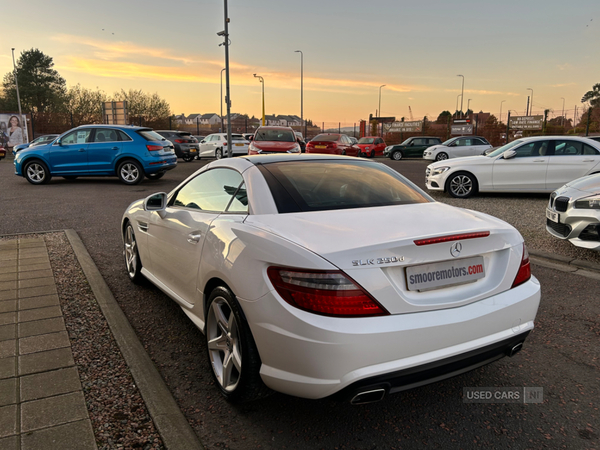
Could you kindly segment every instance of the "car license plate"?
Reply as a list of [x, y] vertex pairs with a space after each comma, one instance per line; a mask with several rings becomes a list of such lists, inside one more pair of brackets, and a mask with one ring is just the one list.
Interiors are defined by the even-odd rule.
[[243, 146], [246, 144], [241, 143], [237, 143], [234, 145], [239, 146]]
[[192, 149], [192, 148], [188, 151], [191, 153], [196, 153], [196, 149]]
[[546, 215], [547, 219], [551, 220], [551, 221], [556, 223], [560, 223], [560, 217], [559, 213], [554, 212], [549, 209], [546, 209]]
[[324, 149], [327, 147], [324, 145], [315, 145], [315, 148], [320, 149]]
[[413, 291], [421, 291], [440, 288], [447, 286], [472, 282], [485, 277], [485, 272], [484, 261], [482, 256], [468, 258], [441, 262], [408, 267], [406, 269], [406, 278], [408, 290]]

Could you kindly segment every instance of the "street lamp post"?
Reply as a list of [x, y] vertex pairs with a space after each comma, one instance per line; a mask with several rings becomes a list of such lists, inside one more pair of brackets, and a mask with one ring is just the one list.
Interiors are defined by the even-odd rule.
[[468, 102], [467, 113], [470, 109], [470, 103], [471, 99], [468, 99]]
[[387, 85], [381, 85], [379, 88], [379, 105], [378, 114], [380, 118], [382, 116], [381, 109], [381, 91], [382, 87], [384, 87]]
[[[18, 84], [18, 80], [16, 67], [14, 55], [14, 48], [12, 48], [12, 54], [13, 62], [14, 74], [16, 89], [18, 103], [19, 119], [20, 124], [23, 120], [21, 106], [19, 89]], [[29, 133], [25, 132], [25, 138], [27, 142], [28, 140], [28, 134]], [[27, 125], [25, 122], [25, 130], [27, 130]]]
[[531, 91], [531, 100], [530, 104], [531, 106], [529, 110], [529, 113], [531, 113], [527, 115], [532, 115], [533, 109], [533, 89], [529, 88], [526, 89]]
[[459, 113], [458, 112], [458, 100], [460, 96], [461, 98], [461, 94], [458, 94], [457, 97], [456, 103], [455, 114]]
[[499, 122], [500, 123], [501, 123], [502, 107], [502, 103], [506, 101], [507, 100], [502, 100], [500, 106]]
[[301, 128], [303, 128], [304, 134], [305, 136], [306, 132], [306, 131], [303, 118], [303, 51], [299, 50], [294, 51], [301, 54]]
[[564, 118], [565, 120], [564, 114], [565, 102], [565, 98], [560, 97], [563, 101], [562, 114], [562, 125], [564, 128]]
[[225, 41], [218, 46], [225, 45], [225, 62], [226, 84], [226, 91], [225, 100], [227, 107], [227, 156], [232, 158], [233, 154], [232, 149], [231, 124], [231, 110], [230, 88], [229, 55], [229, 46], [230, 42], [228, 30], [228, 25], [230, 21], [228, 14], [228, 5], [227, 0], [224, 0], [224, 31], [218, 32], [217, 35], [225, 38]]
[[265, 126], [265, 107], [264, 88], [264, 78], [261, 76], [256, 75], [258, 74], [254, 74], [254, 77], [258, 78], [262, 85], [262, 126]]
[[220, 132], [223, 132], [224, 127], [223, 120], [223, 73], [226, 69], [224, 67], [221, 71], [220, 77], [221, 79], [221, 92], [220, 107], [221, 127]]
[[459, 75], [456, 76], [462, 77], [462, 81], [461, 96], [461, 118], [463, 114], [463, 108], [464, 90], [464, 76], [459, 74]]

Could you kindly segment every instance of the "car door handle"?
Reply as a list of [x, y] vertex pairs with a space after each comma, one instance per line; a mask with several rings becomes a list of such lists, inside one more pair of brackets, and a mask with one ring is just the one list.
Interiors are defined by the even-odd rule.
[[545, 159], [540, 159], [542, 160], [533, 160], [533, 162], [545, 162]]
[[595, 160], [593, 159], [589, 159], [587, 160], [583, 160], [583, 162], [595, 162]]
[[83, 152], [87, 150], [84, 148], [82, 148], [77, 151], [82, 152]]
[[119, 147], [112, 147], [111, 150], [119, 150]]
[[199, 233], [190, 233], [187, 240], [189, 243], [196, 244], [200, 241], [201, 237], [201, 234]]

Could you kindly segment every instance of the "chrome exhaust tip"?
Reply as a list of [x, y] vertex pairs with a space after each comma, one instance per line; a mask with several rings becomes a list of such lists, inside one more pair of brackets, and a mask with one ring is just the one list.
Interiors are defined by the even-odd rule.
[[360, 392], [353, 397], [350, 402], [353, 405], [357, 405], [377, 402], [383, 399], [386, 393], [386, 390], [381, 388]]
[[523, 342], [521, 342], [515, 345], [507, 351], [507, 355], [510, 357], [514, 356], [517, 353], [521, 350], [523, 346]]

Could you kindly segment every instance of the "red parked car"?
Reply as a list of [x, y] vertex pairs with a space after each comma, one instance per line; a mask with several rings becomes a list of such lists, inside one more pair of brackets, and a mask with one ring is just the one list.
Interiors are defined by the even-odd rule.
[[358, 142], [358, 146], [361, 150], [361, 155], [369, 157], [382, 156], [386, 145], [384, 141], [381, 137], [373, 136], [362, 137]]
[[354, 156], [359, 156], [360, 148], [353, 144], [349, 137], [343, 134], [328, 133], [324, 133], [318, 135], [306, 144], [306, 153], [313, 153], [334, 154]]
[[292, 128], [288, 127], [270, 126], [268, 127], [262, 127], [258, 128], [254, 135], [249, 138], [251, 142], [248, 148], [248, 155], [275, 153], [300, 153], [301, 149], [299, 141]]

